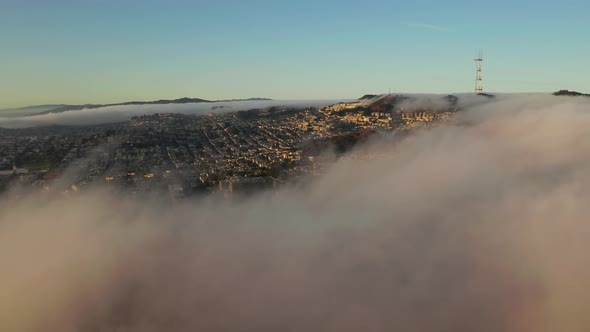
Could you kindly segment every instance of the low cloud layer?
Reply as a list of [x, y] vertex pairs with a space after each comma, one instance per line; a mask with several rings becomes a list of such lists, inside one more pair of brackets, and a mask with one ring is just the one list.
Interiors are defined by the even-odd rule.
[[0, 260], [4, 269], [0, 277], [0, 331], [9, 331], [305, 331], [563, 331], [576, 332], [590, 329], [586, 311], [590, 300], [590, 267], [587, 263], [590, 200], [590, 103], [587, 99], [523, 96], [472, 107], [458, 116], [453, 124], [417, 133], [400, 141], [385, 136], [363, 146], [381, 157], [373, 160], [342, 160], [308, 187], [287, 189], [232, 204], [212, 199], [163, 208], [158, 202], [142, 202], [97, 191], [73, 197], [46, 197], [42, 193], [18, 200], [6, 196], [0, 202]]
[[131, 105], [113, 106], [75, 111], [30, 116], [16, 117], [3, 117], [0, 113], [0, 127], [9, 128], [21, 128], [51, 125], [88, 125], [128, 121], [132, 116], [147, 115], [157, 113], [178, 113], [196, 115], [206, 114], [210, 112], [219, 113], [270, 107], [275, 106], [298, 107], [316, 107], [339, 102], [343, 100], [302, 100], [294, 101], [274, 100], [252, 101], [220, 102], [206, 103], [172, 104], [161, 104]]
[[533, 96], [538, 99], [550, 97], [543, 94], [500, 94], [492, 96], [462, 93], [464, 94], [445, 95], [437, 94], [404, 94], [403, 97], [407, 97], [396, 104], [396, 108], [402, 108], [405, 112], [418, 111], [431, 111], [435, 112], [448, 110], [450, 106], [454, 105], [458, 109], [462, 110], [472, 108], [476, 106], [491, 103], [503, 102], [507, 100], [521, 100], [524, 98]]

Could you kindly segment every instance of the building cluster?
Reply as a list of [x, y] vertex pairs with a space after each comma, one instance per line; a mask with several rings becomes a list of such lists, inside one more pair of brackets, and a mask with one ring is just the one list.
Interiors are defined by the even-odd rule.
[[246, 192], [253, 189], [274, 187], [293, 178], [317, 174], [330, 162], [307, 152], [306, 145], [336, 137], [369, 130], [382, 131], [410, 128], [448, 118], [452, 113], [419, 111], [408, 113], [398, 110], [373, 109], [362, 103], [348, 103], [308, 109], [274, 108], [197, 116], [178, 114], [157, 114], [134, 117], [127, 122], [83, 127], [53, 127], [18, 129], [0, 129], [0, 190], [14, 183], [48, 190], [79, 191], [97, 184], [137, 194], [164, 193], [172, 199], [179, 199], [188, 195], [220, 191], [225, 193]]

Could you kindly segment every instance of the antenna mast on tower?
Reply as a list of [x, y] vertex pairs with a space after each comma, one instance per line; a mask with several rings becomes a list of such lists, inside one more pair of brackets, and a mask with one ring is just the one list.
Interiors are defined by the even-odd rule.
[[483, 53], [481, 49], [478, 56], [475, 60], [477, 72], [476, 72], [475, 93], [479, 94], [484, 92], [483, 91], [482, 68], [483, 58]]

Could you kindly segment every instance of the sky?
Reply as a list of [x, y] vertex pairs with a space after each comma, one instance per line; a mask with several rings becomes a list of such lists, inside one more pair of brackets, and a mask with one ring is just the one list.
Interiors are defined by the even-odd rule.
[[590, 92], [590, 67], [583, 64], [590, 54], [588, 13], [590, 2], [573, 0], [555, 1], [459, 1], [419, 0], [414, 1], [250, 0], [50, 0], [0, 0], [0, 108], [59, 103], [110, 103], [134, 100], [150, 100], [188, 96], [209, 99], [264, 97], [276, 99], [314, 99], [355, 98], [367, 93], [398, 92], [439, 93], [469, 92], [474, 90], [475, 66], [473, 59], [480, 48], [484, 50], [484, 90], [494, 92], [549, 92], [562, 89]]

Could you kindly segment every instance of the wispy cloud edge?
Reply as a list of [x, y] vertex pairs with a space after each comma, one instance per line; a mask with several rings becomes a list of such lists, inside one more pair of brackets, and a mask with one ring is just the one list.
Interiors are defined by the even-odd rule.
[[424, 23], [408, 22], [401, 22], [401, 24], [407, 27], [416, 28], [428, 29], [433, 30], [444, 32], [451, 32], [452, 30], [448, 27], [431, 24]]

